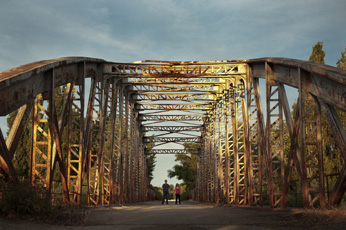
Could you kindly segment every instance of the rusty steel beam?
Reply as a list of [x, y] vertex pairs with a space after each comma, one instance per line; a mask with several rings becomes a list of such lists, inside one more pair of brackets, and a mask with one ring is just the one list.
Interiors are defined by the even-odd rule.
[[170, 76], [168, 77], [180, 76], [182, 75], [187, 77], [199, 75], [216, 75], [241, 74], [242, 70], [241, 66], [245, 64], [231, 64], [217, 63], [213, 63], [209, 65], [200, 63], [196, 65], [192, 64], [173, 65], [167, 64], [151, 64], [147, 65], [133, 64], [107, 64], [105, 67], [105, 73], [108, 74], [132, 75], [133, 76], [139, 75], [162, 76]]
[[[192, 154], [190, 153], [192, 152], [188, 152], [184, 149], [153, 149], [145, 153], [148, 154]], [[193, 154], [198, 154], [198, 152], [194, 152], [196, 153], [192, 153]]]
[[259, 91], [258, 79], [253, 78], [251, 69], [249, 69], [249, 72], [247, 88], [247, 99], [248, 121], [249, 125], [248, 129], [249, 133], [248, 135], [249, 141], [248, 172], [249, 184], [249, 205], [262, 205], [263, 200], [262, 193], [263, 170], [262, 159], [262, 150], [259, 137], [260, 136], [259, 127], [259, 114], [263, 105], [257, 104], [256, 95]]
[[73, 84], [71, 87], [70, 99], [66, 102], [69, 104], [68, 123], [68, 146], [67, 157], [68, 181], [70, 201], [78, 205], [81, 205], [82, 185], [82, 171], [83, 159], [84, 127], [84, 84], [78, 85]]
[[102, 161], [103, 155], [101, 155], [102, 151], [101, 147], [102, 143], [101, 137], [103, 136], [101, 125], [103, 121], [102, 118], [103, 90], [103, 79], [93, 79], [96, 83], [93, 88], [89, 89], [91, 90], [90, 97], [93, 101], [93, 105], [91, 110], [89, 112], [88, 116], [91, 117], [91, 121], [88, 151], [88, 173], [87, 179], [88, 187], [87, 191], [88, 195], [88, 205], [98, 205], [100, 201], [100, 186], [102, 189], [101, 180], [101, 170], [103, 166]]
[[267, 118], [266, 136], [267, 144], [267, 162], [269, 165], [269, 172], [268, 185], [270, 204], [271, 207], [277, 207], [281, 205], [282, 200], [282, 196], [284, 176], [284, 154], [283, 131], [283, 119], [281, 97], [280, 89], [273, 76], [273, 71], [271, 66], [267, 62], [266, 67], [267, 76], [266, 81], [266, 96]]
[[53, 138], [52, 137], [53, 133], [51, 127], [48, 122], [52, 117], [51, 111], [47, 111], [43, 106], [44, 97], [40, 94], [36, 99], [34, 105], [33, 111], [32, 128], [32, 143], [31, 164], [30, 181], [33, 186], [37, 186], [47, 191], [47, 195], [50, 195], [51, 179], [51, 170], [52, 142]]
[[203, 121], [203, 119], [207, 116], [205, 115], [140, 115], [139, 117], [140, 121]]
[[[169, 143], [173, 142], [177, 143], [182, 142], [189, 142], [198, 143], [200, 142], [200, 138], [182, 137], [161, 137], [157, 138], [154, 138], [153, 141], [156, 142], [164, 142]], [[143, 143], [149, 143], [152, 141], [148, 138], [144, 138]]]
[[194, 110], [209, 111], [212, 107], [211, 108], [211, 103], [207, 104], [137, 104], [136, 107], [138, 111], [149, 110]]
[[201, 126], [142, 126], [142, 131], [146, 132], [151, 131], [162, 131], [176, 133], [174, 132], [191, 131], [202, 131], [203, 127]]

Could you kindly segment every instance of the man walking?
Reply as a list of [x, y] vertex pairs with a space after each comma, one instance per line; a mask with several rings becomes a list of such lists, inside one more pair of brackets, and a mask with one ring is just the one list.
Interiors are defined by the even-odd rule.
[[165, 197], [166, 199], [166, 203], [168, 206], [168, 196], [170, 192], [170, 187], [167, 183], [167, 180], [164, 181], [166, 182], [162, 185], [163, 193], [162, 206], [164, 203]]

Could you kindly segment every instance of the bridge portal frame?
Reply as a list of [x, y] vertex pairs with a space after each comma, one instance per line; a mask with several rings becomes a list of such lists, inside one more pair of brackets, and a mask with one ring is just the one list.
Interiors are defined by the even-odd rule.
[[[301, 183], [304, 207], [312, 207], [317, 203], [321, 207], [338, 205], [346, 189], [346, 134], [335, 108], [345, 111], [346, 72], [329, 66], [284, 58], [265, 58], [261, 59], [195, 62], [164, 62], [146, 61], [142, 63], [113, 63], [91, 58], [63, 58], [33, 63], [0, 73], [0, 115], [4, 116], [18, 109], [17, 117], [6, 139], [0, 135], [0, 164], [2, 169], [12, 181], [19, 183], [12, 160], [31, 108], [34, 116], [33, 123], [31, 180], [34, 185], [40, 180], [48, 195], [52, 195], [52, 178], [58, 162], [65, 202], [81, 204], [83, 189], [83, 174], [87, 174], [87, 203], [96, 205], [122, 204], [146, 200], [147, 178], [143, 121], [156, 120], [202, 120], [201, 144], [194, 197], [201, 201], [242, 205], [263, 205], [264, 172], [271, 207], [286, 207], [288, 186], [294, 164]], [[344, 160], [344, 164], [332, 193], [327, 202], [325, 196], [320, 121], [323, 110]], [[163, 96], [135, 94], [143, 89], [153, 92], [163, 91], [165, 100], [179, 100], [184, 103], [181, 108], [193, 110], [199, 108], [206, 111], [204, 116], [188, 115], [172, 117], [141, 115], [138, 107], [144, 109], [142, 102], [159, 100]], [[297, 113], [293, 121], [288, 105], [285, 85], [298, 89], [299, 96]], [[69, 121], [69, 153], [66, 160], [61, 146], [66, 113]], [[65, 100], [59, 112], [54, 103], [54, 88], [66, 85]], [[266, 123], [260, 98], [259, 79], [264, 79], [266, 83]], [[283, 135], [284, 128], [283, 117], [291, 140], [288, 160], [285, 162]], [[92, 78], [87, 112], [84, 116], [84, 87], [86, 78]], [[189, 91], [206, 91], [207, 94], [180, 96], [166, 93], [170, 91]], [[72, 155], [73, 137], [79, 137], [78, 154]], [[75, 123], [79, 120], [79, 135], [73, 135], [73, 116]], [[79, 103], [74, 104], [75, 94], [80, 94]], [[37, 151], [37, 146], [42, 144], [47, 146]], [[38, 99], [49, 101], [42, 104], [38, 103]], [[46, 126], [39, 126], [39, 121], [46, 122]], [[74, 110], [80, 110], [79, 115], [73, 115]], [[36, 152], [42, 157], [36, 162]], [[38, 115], [38, 108], [46, 115]], [[155, 108], [165, 108], [150, 103]], [[46, 138], [46, 141], [38, 140], [37, 137]], [[308, 108], [304, 105], [311, 102]], [[272, 121], [273, 116], [279, 117]], [[314, 174], [308, 174], [314, 169]]]

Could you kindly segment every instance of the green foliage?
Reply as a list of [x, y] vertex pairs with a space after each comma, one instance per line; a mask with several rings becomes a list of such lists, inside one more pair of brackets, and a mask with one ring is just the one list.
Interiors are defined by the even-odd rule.
[[[195, 177], [197, 172], [197, 168], [198, 156], [196, 155], [180, 154], [176, 154], [175, 157], [176, 157], [175, 161], [177, 161], [181, 164], [174, 165], [172, 170], [168, 170], [168, 177], [172, 178], [176, 176], [179, 180], [183, 180], [185, 186], [186, 185], [187, 189], [189, 190], [194, 188], [195, 182]], [[199, 144], [193, 143], [184, 143], [185, 150], [189, 153], [196, 153], [199, 147]]]
[[151, 186], [150, 188], [154, 191], [155, 195], [155, 199], [158, 200], [162, 200], [163, 194], [162, 188], [161, 187]]
[[46, 195], [46, 191], [35, 187], [31, 186], [30, 182], [26, 180], [17, 185], [12, 183], [5, 182], [0, 179], [0, 215], [5, 215], [8, 217], [16, 217], [25, 218], [49, 222], [60, 223], [67, 225], [77, 225], [85, 223], [85, 219], [88, 213], [87, 209], [79, 207], [68, 207], [64, 206], [60, 203], [53, 204], [51, 200]]
[[[148, 184], [150, 184], [152, 179], [153, 179], [153, 172], [155, 168], [156, 162], [156, 154], [151, 154], [153, 153], [146, 155], [146, 160], [148, 171]], [[154, 137], [154, 134], [151, 138], [150, 136], [150, 141], [147, 145], [146, 147], [148, 152], [150, 152], [155, 145], [155, 142], [153, 141]]]
[[342, 58], [338, 59], [337, 63], [336, 63], [338, 68], [345, 70], [346, 70], [346, 45], [343, 52], [341, 52], [341, 57]]
[[310, 56], [309, 61], [318, 63], [325, 64], [324, 58], [325, 56], [325, 52], [323, 50], [323, 41], [318, 41], [313, 48], [312, 54]]
[[[25, 125], [22, 136], [21, 137], [17, 147], [16, 152], [14, 155], [13, 160], [14, 166], [18, 175], [23, 176], [27, 176], [29, 175], [30, 167], [31, 135], [32, 134], [31, 127], [32, 119], [32, 115], [30, 115]], [[8, 115], [7, 120], [8, 127], [11, 127], [15, 120], [15, 119], [18, 112], [17, 110], [11, 113]], [[8, 129], [7, 135], [9, 134], [9, 130]]]
[[56, 220], [59, 216], [58, 207], [53, 207], [50, 201], [46, 196], [45, 191], [39, 189], [32, 186], [29, 182], [25, 181], [17, 185], [9, 182], [5, 183], [1, 183], [0, 191], [2, 195], [2, 199], [0, 201], [0, 207], [1, 213], [12, 216], [21, 215], [26, 215], [31, 216], [37, 218], [49, 219]]
[[181, 190], [181, 200], [188, 200], [189, 198], [189, 190], [187, 190], [187, 185], [182, 185], [180, 186]]
[[169, 200], [174, 198], [174, 191], [175, 185], [171, 184], [168, 186], [170, 187], [170, 191], [168, 197]]

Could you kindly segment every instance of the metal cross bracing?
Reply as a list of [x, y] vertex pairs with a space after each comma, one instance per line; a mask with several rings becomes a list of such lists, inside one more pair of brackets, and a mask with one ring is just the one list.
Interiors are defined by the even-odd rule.
[[[287, 207], [290, 188], [290, 181], [294, 173], [299, 177], [303, 207], [321, 207], [339, 205], [346, 191], [346, 132], [335, 109], [346, 112], [346, 103], [344, 99], [346, 72], [329, 66], [296, 60], [280, 58], [270, 58], [243, 60], [185, 62], [155, 61], [151, 60], [134, 63], [114, 63], [92, 58], [63, 58], [32, 63], [0, 73], [0, 115], [4, 116], [17, 109], [17, 115], [5, 138], [0, 131], [0, 165], [3, 172], [16, 183], [20, 183], [14, 164], [18, 143], [32, 111], [31, 125], [31, 169], [29, 177], [32, 184], [41, 187], [52, 200], [62, 199], [65, 203], [96, 205], [124, 204], [143, 201], [148, 198], [148, 175], [146, 160], [147, 154], [194, 154], [198, 156], [197, 172], [194, 190], [190, 192], [194, 199], [205, 202], [240, 205], [269, 205], [273, 207]], [[324, 116], [331, 130], [344, 163], [330, 196], [326, 196], [324, 162], [323, 141], [321, 120]], [[286, 91], [295, 87], [297, 104], [294, 115], [289, 104], [293, 97]], [[57, 105], [54, 90], [63, 86], [62, 105]], [[184, 143], [198, 143], [199, 147], [193, 152], [184, 148]], [[152, 149], [146, 148], [150, 142]]]

